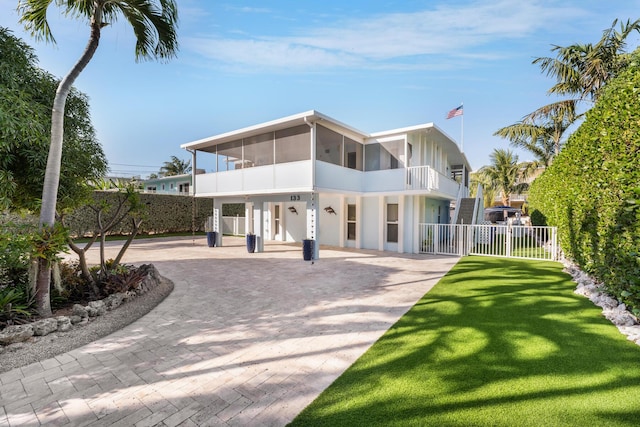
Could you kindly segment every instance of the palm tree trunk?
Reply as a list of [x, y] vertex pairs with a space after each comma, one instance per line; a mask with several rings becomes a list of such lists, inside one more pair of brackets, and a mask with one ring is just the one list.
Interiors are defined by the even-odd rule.
[[[53, 103], [51, 131], [51, 139], [44, 180], [41, 209], [39, 223], [40, 228], [53, 225], [55, 221], [55, 216], [60, 173], [64, 131], [64, 119], [66, 100], [76, 79], [90, 61], [98, 47], [102, 22], [102, 10], [100, 2], [94, 2], [95, 9], [91, 21], [91, 34], [87, 45], [81, 57], [71, 70], [59, 83]], [[48, 317], [52, 315], [49, 298], [51, 277], [51, 260], [44, 260], [39, 263], [39, 268], [36, 285], [36, 299], [38, 312], [41, 316]]]

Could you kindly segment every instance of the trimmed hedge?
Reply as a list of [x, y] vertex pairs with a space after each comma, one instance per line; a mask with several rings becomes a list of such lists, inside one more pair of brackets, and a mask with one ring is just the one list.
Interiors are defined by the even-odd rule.
[[[192, 223], [196, 231], [204, 231], [204, 227], [207, 217], [212, 216], [213, 206], [213, 199], [207, 198], [196, 198], [185, 196], [139, 193], [141, 202], [146, 205], [145, 219], [140, 228], [140, 233], [148, 234], [192, 232]], [[96, 215], [89, 207], [83, 206], [67, 216], [65, 222], [73, 235], [81, 236], [91, 232], [96, 228]], [[118, 193], [106, 191], [97, 191], [93, 193], [94, 205], [105, 202], [112, 206], [116, 204]], [[131, 231], [130, 222], [125, 220], [112, 230], [110, 234], [129, 234]], [[195, 206], [195, 222], [193, 218], [193, 212]]]
[[636, 50], [628, 69], [609, 82], [594, 107], [587, 113], [586, 120], [569, 139], [565, 147], [545, 173], [532, 183], [529, 193], [529, 202], [533, 220], [558, 227], [561, 247], [567, 256], [579, 264], [582, 269], [604, 282], [611, 294], [634, 309], [635, 314], [640, 314], [640, 73], [640, 50]]

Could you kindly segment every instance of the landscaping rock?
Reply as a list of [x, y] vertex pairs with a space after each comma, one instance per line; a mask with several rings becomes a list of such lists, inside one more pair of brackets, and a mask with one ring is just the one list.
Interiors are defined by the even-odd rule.
[[66, 316], [58, 316], [57, 318], [56, 316], [57, 326], [57, 330], [61, 332], [66, 332], [72, 329], [72, 323], [70, 318]]
[[26, 324], [24, 325], [14, 325], [6, 327], [4, 330], [0, 331], [0, 345], [6, 346], [12, 344], [26, 341], [30, 339], [33, 335], [33, 328], [31, 324]]
[[83, 306], [79, 304], [74, 304], [73, 308], [72, 309], [72, 314], [76, 316], [78, 316], [82, 318], [86, 318], [89, 316], [86, 307]]
[[56, 331], [57, 331], [58, 327], [58, 323], [57, 319], [53, 318], [47, 318], [36, 321], [32, 323], [33, 335], [38, 336], [44, 336]]
[[88, 306], [86, 307], [89, 317], [95, 317], [104, 315], [106, 313], [107, 309], [104, 302], [101, 300], [97, 301], [93, 301], [89, 302]]
[[103, 300], [104, 304], [107, 309], [108, 310], [112, 310], [118, 307], [128, 298], [126, 293], [118, 293], [110, 295]]
[[599, 283], [587, 274], [583, 272], [574, 264], [566, 260], [563, 263], [565, 267], [565, 271], [570, 274], [577, 285], [574, 293], [584, 296], [591, 300], [594, 304], [603, 308], [603, 316], [613, 323], [630, 340], [639, 345], [640, 345], [640, 325], [638, 325], [638, 318], [628, 311], [625, 304], [621, 304], [614, 298], [607, 294], [606, 289], [603, 283]]
[[136, 294], [139, 295], [143, 294], [155, 288], [156, 285], [161, 281], [161, 277], [158, 271], [153, 264], [144, 264], [138, 267], [138, 272], [144, 275], [144, 279], [142, 281], [135, 290]]
[[69, 317], [70, 320], [73, 325], [80, 323], [82, 320], [84, 318], [78, 315], [73, 315]]

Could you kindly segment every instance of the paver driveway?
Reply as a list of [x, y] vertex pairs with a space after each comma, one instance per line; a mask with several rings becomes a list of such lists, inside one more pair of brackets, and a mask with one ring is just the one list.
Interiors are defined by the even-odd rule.
[[248, 254], [241, 238], [225, 238], [225, 247], [208, 249], [204, 238], [138, 240], [130, 248], [124, 261], [136, 264], [152, 261], [162, 274], [176, 283], [173, 293], [149, 314], [118, 332], [78, 349], [41, 362], [0, 374], [0, 425], [176, 426], [213, 425], [282, 426], [290, 421], [351, 364], [454, 265], [457, 259], [449, 257], [405, 256], [390, 253], [322, 248], [321, 259], [313, 263], [303, 261], [299, 245], [269, 244], [264, 253]]

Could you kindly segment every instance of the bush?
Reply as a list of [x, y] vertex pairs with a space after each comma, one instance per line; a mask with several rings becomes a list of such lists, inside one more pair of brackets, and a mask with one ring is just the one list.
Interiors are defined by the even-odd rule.
[[28, 322], [31, 312], [30, 308], [33, 302], [22, 287], [13, 286], [11, 287], [0, 288], [0, 329], [10, 325], [24, 323]]
[[638, 254], [640, 246], [640, 188], [640, 100], [638, 89], [640, 85], [640, 55], [637, 49], [628, 69], [609, 82], [596, 104], [587, 114], [586, 120], [569, 139], [565, 147], [545, 173], [532, 184], [529, 195], [529, 202], [532, 210], [538, 210], [547, 220], [548, 224], [558, 227], [561, 246], [566, 255], [574, 260], [585, 270], [604, 282], [609, 292], [621, 301], [634, 308], [635, 313], [640, 314], [640, 259]]

